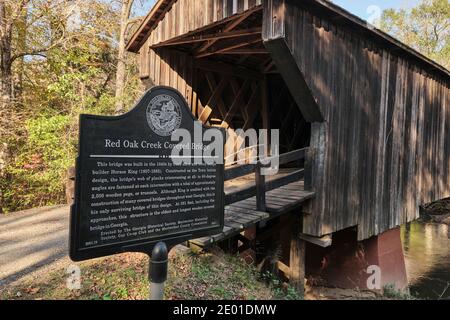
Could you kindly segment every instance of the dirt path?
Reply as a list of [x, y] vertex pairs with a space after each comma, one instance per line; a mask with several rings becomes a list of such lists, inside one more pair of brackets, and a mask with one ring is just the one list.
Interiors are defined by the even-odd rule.
[[41, 272], [46, 272], [64, 264], [70, 262], [67, 256], [68, 248], [69, 206], [59, 206], [33, 209], [0, 216], [0, 291], [7, 285], [25, 278], [26, 277], [38, 277]]

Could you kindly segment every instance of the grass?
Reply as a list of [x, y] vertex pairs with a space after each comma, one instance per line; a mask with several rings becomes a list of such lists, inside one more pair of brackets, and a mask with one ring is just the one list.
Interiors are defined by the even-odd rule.
[[172, 299], [203, 299], [214, 300], [229, 299], [236, 300], [269, 299], [273, 299], [273, 294], [270, 288], [258, 280], [259, 275], [254, 267], [246, 265], [240, 258], [215, 252], [214, 254], [183, 254], [176, 257], [175, 265], [182, 266], [187, 266], [182, 270], [178, 269], [176, 274], [172, 277], [170, 277], [166, 294]]
[[275, 276], [269, 272], [265, 272], [261, 277], [265, 282], [269, 284], [273, 291], [274, 298], [280, 300], [303, 300], [304, 298], [293, 286], [287, 283], [282, 283], [279, 278]]
[[[273, 281], [268, 284], [260, 280], [260, 276], [255, 267], [246, 265], [244, 261], [238, 257], [227, 255], [220, 252], [196, 254], [188, 252], [182, 252], [171, 256], [169, 260], [169, 274], [165, 294], [165, 299], [177, 299], [199, 300], [207, 299], [218, 300], [226, 299], [239, 300], [285, 299], [293, 299], [300, 298], [292, 288], [284, 288]], [[32, 282], [24, 282], [19, 285], [5, 289], [0, 294], [0, 299], [63, 300], [67, 299], [82, 300], [123, 300], [148, 299], [148, 282], [147, 278], [148, 258], [142, 254], [129, 253], [90, 261], [78, 264], [81, 270], [81, 290], [68, 290], [66, 283], [69, 275], [65, 269], [58, 270]]]
[[388, 284], [383, 287], [383, 296], [386, 298], [396, 300], [415, 300], [416, 298], [412, 295], [410, 294], [408, 290], [397, 290], [394, 284]]

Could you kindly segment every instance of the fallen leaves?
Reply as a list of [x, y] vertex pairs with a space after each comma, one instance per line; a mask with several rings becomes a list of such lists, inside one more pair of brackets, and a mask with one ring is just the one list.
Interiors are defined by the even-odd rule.
[[[130, 300], [143, 300], [148, 299], [148, 256], [141, 254], [130, 253], [86, 262], [80, 265], [81, 269], [81, 290], [69, 290], [66, 286], [67, 276], [64, 269], [60, 270], [37, 282], [12, 289], [7, 299], [84, 299], [107, 300], [125, 299]], [[271, 299], [271, 290], [257, 280], [257, 273], [237, 257], [229, 257], [220, 252], [215, 254], [201, 254], [183, 253], [170, 255], [169, 264], [169, 275], [166, 287], [166, 297], [173, 300], [188, 299]]]
[[40, 287], [29, 287], [25, 289], [25, 292], [31, 295], [34, 295], [40, 292]]

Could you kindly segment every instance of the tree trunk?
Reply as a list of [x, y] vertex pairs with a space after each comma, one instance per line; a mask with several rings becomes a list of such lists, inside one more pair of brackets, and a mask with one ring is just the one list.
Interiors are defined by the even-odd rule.
[[[7, 30], [5, 2], [0, 1], [0, 135], [1, 137], [5, 112], [9, 108], [12, 94], [12, 80], [11, 57], [11, 32]], [[6, 165], [6, 153], [7, 145], [2, 141], [0, 141], [0, 178], [3, 179], [4, 173], [4, 168]], [[3, 213], [3, 194], [2, 185], [0, 185], [0, 213]]]
[[11, 29], [6, 27], [6, 11], [5, 4], [0, 0], [0, 26], [1, 30], [0, 45], [0, 96], [1, 108], [0, 112], [3, 113], [9, 106], [11, 102], [12, 98], [12, 78], [11, 55]]
[[131, 13], [131, 8], [134, 0], [122, 0], [122, 6], [120, 22], [120, 35], [118, 52], [118, 56], [116, 76], [116, 91], [115, 95], [116, 99], [116, 114], [124, 113], [124, 94], [126, 78], [126, 35], [129, 18]]
[[[5, 169], [7, 165], [8, 161], [9, 154], [8, 153], [8, 145], [5, 143], [0, 141], [0, 179], [5, 179]], [[1, 215], [4, 211], [4, 203], [3, 192], [4, 184], [0, 182], [0, 213]]]
[[[14, 87], [13, 97], [16, 102], [20, 104], [24, 101], [22, 100], [23, 92], [23, 80], [25, 69], [25, 57], [22, 57], [15, 61], [17, 67], [15, 68], [16, 78], [14, 82]], [[26, 45], [27, 41], [27, 22], [28, 14], [26, 10], [24, 10], [17, 22], [18, 41], [17, 46], [19, 52], [26, 52], [27, 48]]]

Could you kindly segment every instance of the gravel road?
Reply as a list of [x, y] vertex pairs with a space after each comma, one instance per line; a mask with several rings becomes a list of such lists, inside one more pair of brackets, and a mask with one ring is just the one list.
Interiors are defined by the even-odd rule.
[[45, 272], [61, 264], [69, 263], [68, 252], [69, 206], [59, 206], [57, 207], [48, 207], [28, 210], [4, 215], [0, 215], [0, 289], [4, 289], [7, 285], [27, 277], [35, 277], [39, 276], [40, 272]]

